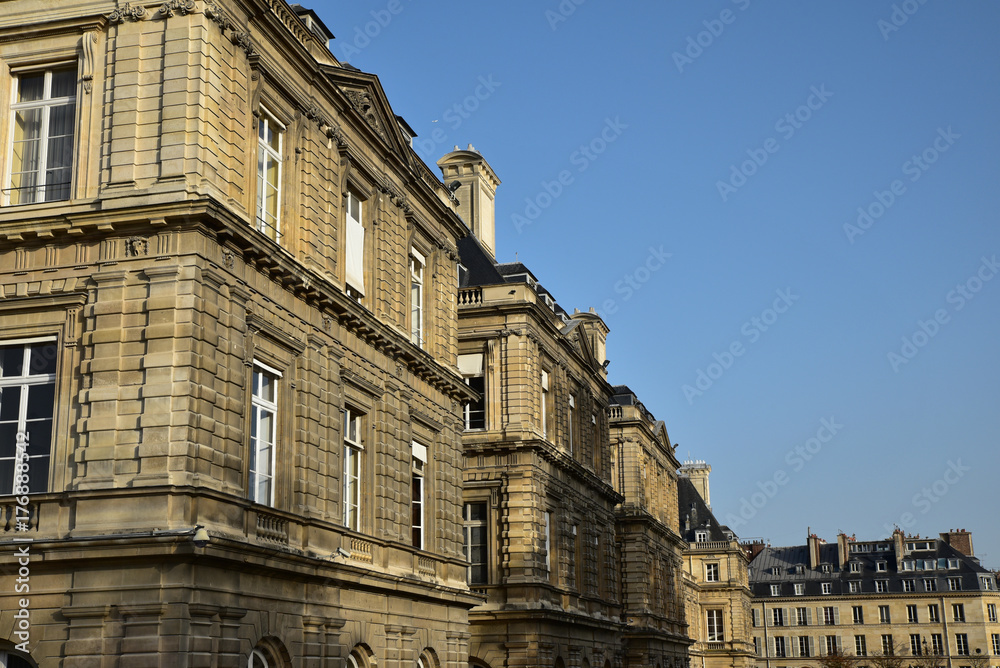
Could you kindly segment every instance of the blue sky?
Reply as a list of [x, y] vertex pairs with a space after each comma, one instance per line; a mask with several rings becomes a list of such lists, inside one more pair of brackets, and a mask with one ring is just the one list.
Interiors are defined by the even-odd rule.
[[995, 508], [1000, 422], [1000, 220], [1000, 3], [927, 0], [806, 3], [717, 0], [703, 3], [590, 0], [482, 2], [375, 0], [368, 2], [323, 2], [314, 7], [337, 37], [331, 47], [337, 58], [378, 75], [393, 105], [419, 135], [414, 146], [430, 165], [454, 146], [475, 145], [503, 180], [497, 194], [497, 257], [525, 262], [566, 309], [596, 307], [609, 324], [610, 381], [631, 386], [679, 444], [678, 455], [710, 462], [713, 511], [743, 538], [764, 537], [775, 545], [804, 544], [807, 528], [831, 541], [841, 529], [862, 539], [884, 538], [896, 523], [910, 533], [930, 535], [956, 528], [972, 530], [976, 554], [991, 568], [1000, 568], [1000, 534]]

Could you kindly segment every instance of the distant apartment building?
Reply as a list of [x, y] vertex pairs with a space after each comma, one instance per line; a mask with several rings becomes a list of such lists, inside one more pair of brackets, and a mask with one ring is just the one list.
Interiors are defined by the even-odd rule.
[[898, 530], [888, 539], [862, 542], [842, 534], [831, 545], [810, 533], [805, 545], [786, 547], [755, 546], [750, 568], [753, 593], [753, 633], [758, 667], [815, 666], [822, 657], [836, 651], [854, 656], [861, 667], [880, 654], [905, 655], [907, 662], [955, 668], [1000, 664], [1000, 624], [997, 617], [1000, 600], [995, 574], [982, 567], [974, 556], [971, 534], [963, 530], [939, 534], [939, 538], [911, 537]]

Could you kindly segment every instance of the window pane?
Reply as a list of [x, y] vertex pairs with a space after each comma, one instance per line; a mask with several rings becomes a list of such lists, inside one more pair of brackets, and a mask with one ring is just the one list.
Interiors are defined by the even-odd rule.
[[42, 375], [55, 373], [56, 367], [56, 353], [57, 351], [55, 343], [46, 343], [30, 345], [29, 354], [29, 368], [28, 375]]
[[21, 386], [8, 387], [0, 388], [0, 421], [12, 421], [16, 424], [19, 413], [21, 390]]
[[48, 485], [49, 459], [48, 455], [30, 459], [29, 480], [29, 493], [41, 493], [47, 491]]
[[40, 385], [33, 385], [28, 387], [28, 403], [26, 417], [29, 420], [41, 418], [51, 419], [52, 415], [54, 398], [54, 383], [47, 383]]
[[22, 375], [23, 369], [24, 351], [22, 346], [12, 347], [0, 348], [0, 371], [3, 377], [14, 377]]
[[16, 443], [18, 427], [16, 422], [0, 423], [0, 459], [7, 460], [0, 464], [0, 468], [12, 466], [11, 460], [15, 456], [16, 448]]
[[23, 75], [18, 78], [19, 83], [18, 86], [19, 89], [18, 102], [24, 102], [37, 101], [43, 99], [44, 91], [44, 73], [37, 73], [35, 74]]
[[27, 446], [27, 450], [29, 457], [48, 457], [51, 448], [52, 426], [52, 419], [47, 419], [28, 422], [26, 426]]

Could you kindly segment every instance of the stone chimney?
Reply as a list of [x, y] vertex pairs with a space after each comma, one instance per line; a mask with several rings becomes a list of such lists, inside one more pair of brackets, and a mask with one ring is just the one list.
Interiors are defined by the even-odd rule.
[[954, 548], [967, 556], [974, 557], [973, 547], [971, 533], [962, 528], [958, 530], [950, 530], [949, 532], [940, 534], [940, 539]]
[[484, 248], [495, 260], [495, 208], [494, 204], [496, 188], [501, 182], [486, 160], [470, 143], [465, 151], [457, 147], [437, 161], [445, 186], [453, 192], [459, 203], [458, 212], [473, 234]]
[[809, 569], [816, 569], [819, 565], [821, 561], [820, 546], [821, 545], [826, 543], [810, 530], [808, 535], [807, 542], [809, 561]]
[[845, 533], [842, 532], [838, 534], [838, 569], [843, 569], [850, 560], [850, 551], [849, 547], [850, 539]]
[[763, 551], [766, 545], [763, 540], [755, 540], [742, 543], [742, 546], [747, 557], [748, 561], [752, 561], [759, 553]]
[[709, 484], [709, 475], [712, 469], [704, 460], [686, 460], [677, 472], [689, 478], [692, 484], [699, 493], [707, 506], [711, 508]]

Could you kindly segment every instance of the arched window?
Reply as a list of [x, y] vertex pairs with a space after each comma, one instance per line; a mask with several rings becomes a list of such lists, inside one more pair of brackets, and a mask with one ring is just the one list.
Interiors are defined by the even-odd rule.
[[275, 668], [275, 664], [266, 651], [261, 649], [254, 649], [249, 656], [248, 668]]
[[16, 654], [9, 653], [6, 651], [0, 649], [0, 668], [33, 668], [33, 664], [21, 656]]

